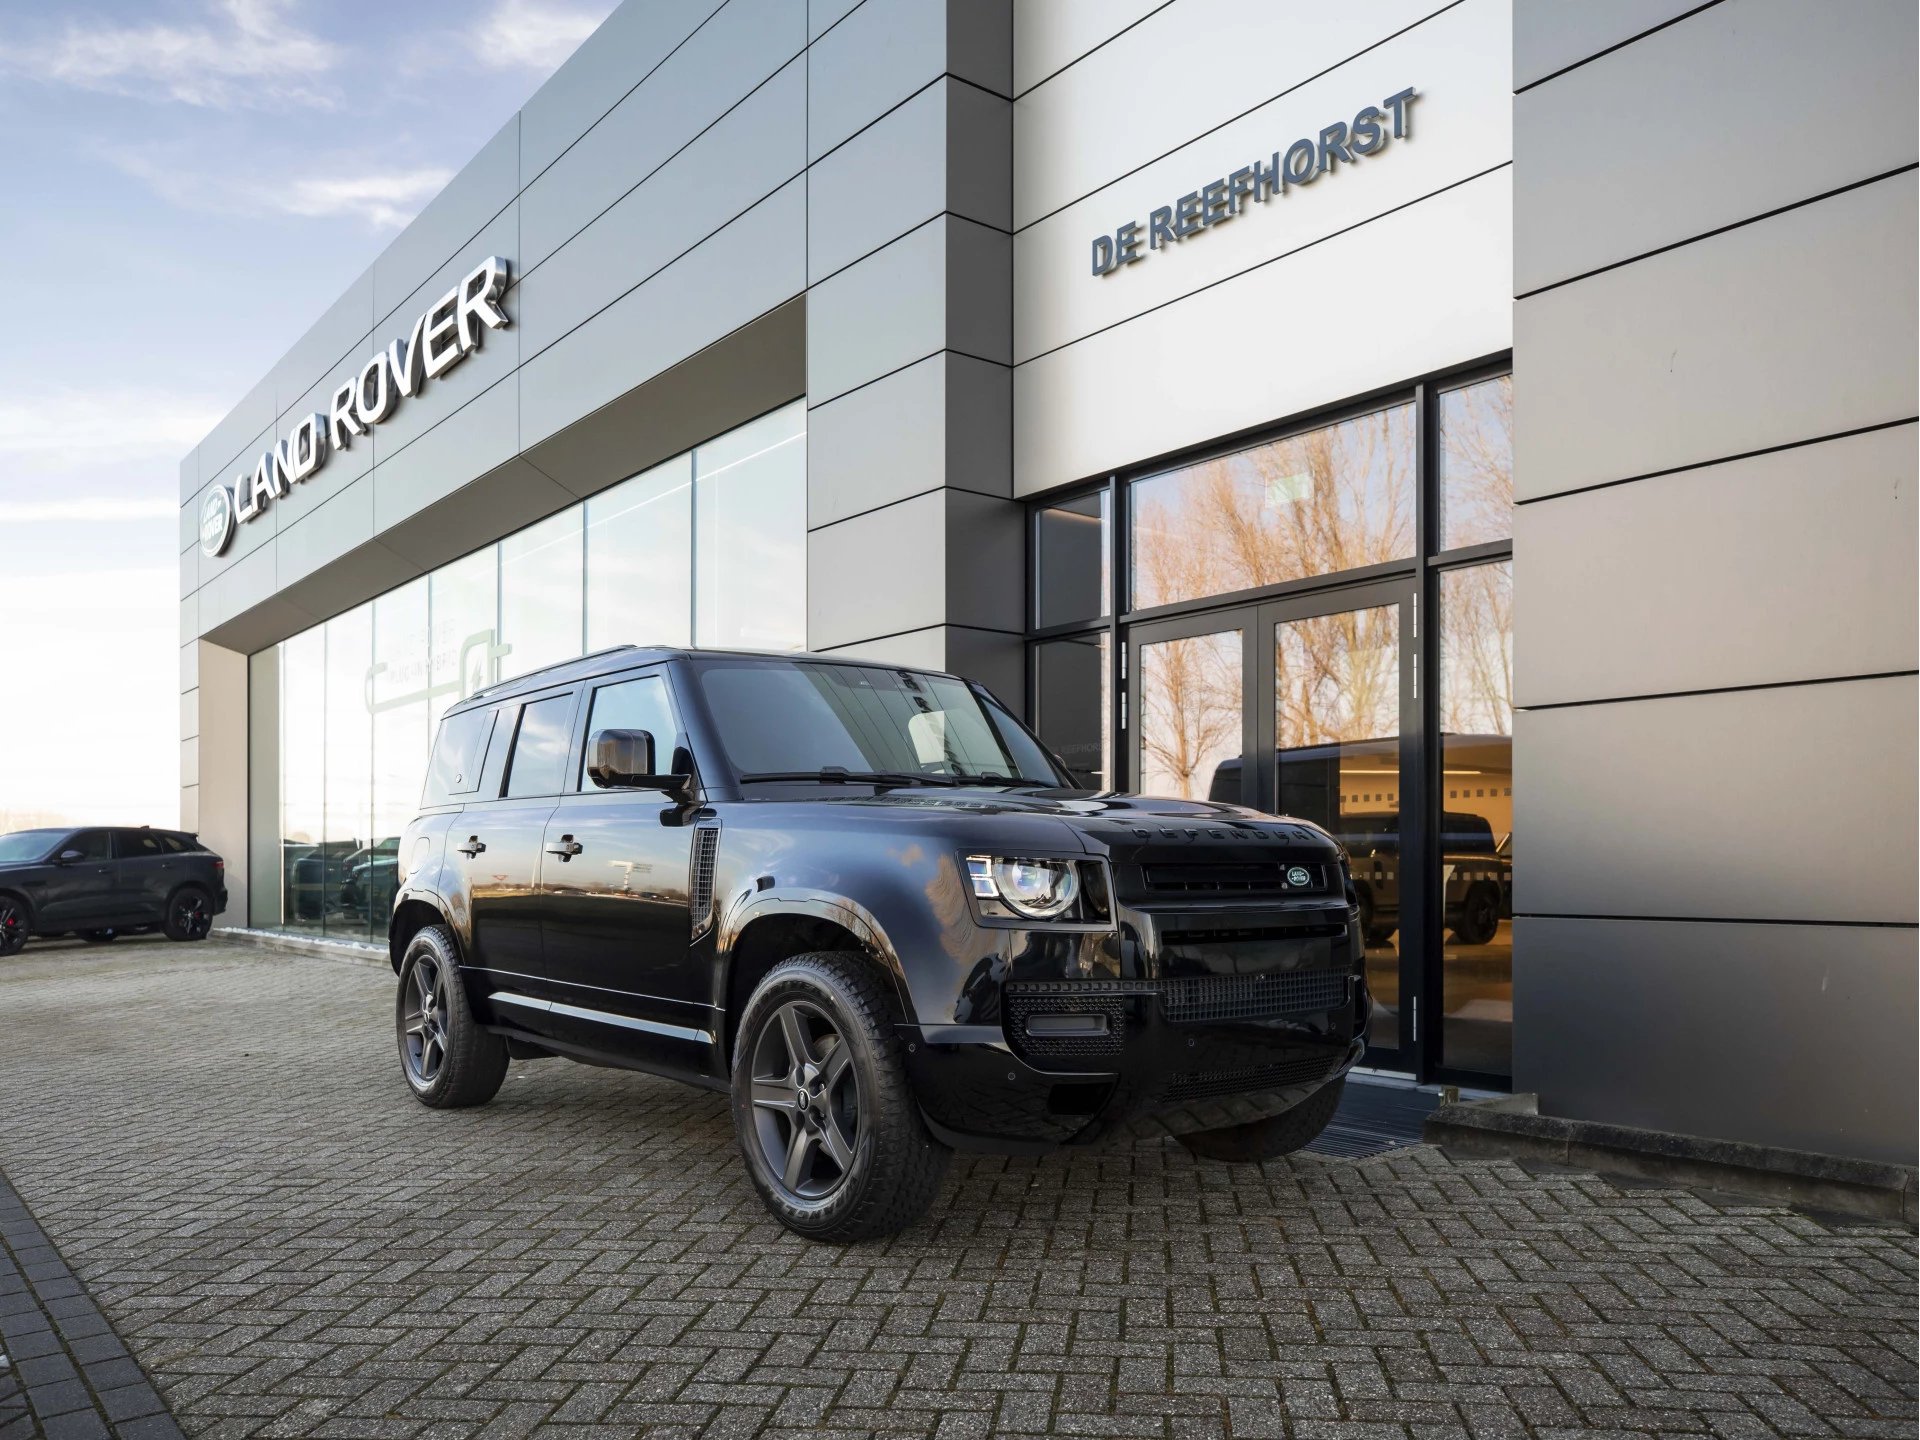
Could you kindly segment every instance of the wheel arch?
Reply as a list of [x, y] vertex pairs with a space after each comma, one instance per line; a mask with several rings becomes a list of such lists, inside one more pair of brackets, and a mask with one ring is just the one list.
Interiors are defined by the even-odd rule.
[[754, 990], [779, 963], [799, 955], [828, 951], [857, 954], [884, 980], [898, 1020], [911, 1016], [898, 959], [869, 917], [855, 908], [816, 898], [776, 900], [770, 894], [762, 897], [772, 902], [759, 904], [732, 918], [722, 951], [717, 1000], [722, 1010], [721, 1060], [729, 1070], [740, 1016]]
[[448, 918], [437, 905], [427, 899], [411, 896], [397, 904], [389, 926], [389, 954], [391, 967], [397, 975], [409, 943], [421, 930], [433, 925], [442, 925], [453, 931]]
[[25, 912], [30, 927], [37, 923], [36, 911], [31, 898], [21, 890], [10, 886], [0, 885], [0, 898], [11, 900], [21, 905]]

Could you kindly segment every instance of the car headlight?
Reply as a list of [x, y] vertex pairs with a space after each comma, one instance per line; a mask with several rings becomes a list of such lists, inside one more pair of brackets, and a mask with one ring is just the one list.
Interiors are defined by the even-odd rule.
[[1059, 859], [973, 855], [965, 859], [973, 895], [987, 916], [1011, 916], [1040, 921], [1069, 921], [1105, 918], [1104, 888], [1094, 875], [1091, 885], [1082, 879], [1082, 862]]

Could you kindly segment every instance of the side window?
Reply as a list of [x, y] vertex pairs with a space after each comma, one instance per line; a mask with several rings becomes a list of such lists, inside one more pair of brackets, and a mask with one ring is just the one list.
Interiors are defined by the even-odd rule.
[[149, 831], [129, 830], [114, 831], [115, 849], [119, 858], [148, 858], [160, 856], [165, 850], [161, 837]]
[[522, 707], [510, 759], [504, 793], [507, 798], [553, 795], [561, 791], [569, 747], [573, 695], [567, 694], [531, 702]]
[[[603, 686], [593, 691], [586, 734], [589, 740], [595, 731], [611, 729], [642, 730], [649, 731], [654, 738], [656, 767], [664, 771], [670, 767], [678, 738], [678, 726], [664, 679], [658, 675], [646, 675], [634, 679]], [[574, 779], [575, 788], [592, 791], [595, 787], [584, 775], [587, 756], [583, 753], [580, 773]]]
[[442, 722], [433, 750], [422, 801], [424, 805], [440, 804], [478, 791], [498, 711], [494, 709], [478, 709], [450, 717]]
[[109, 834], [106, 830], [86, 830], [69, 837], [60, 847], [56, 855], [78, 850], [84, 860], [106, 860], [112, 858]]

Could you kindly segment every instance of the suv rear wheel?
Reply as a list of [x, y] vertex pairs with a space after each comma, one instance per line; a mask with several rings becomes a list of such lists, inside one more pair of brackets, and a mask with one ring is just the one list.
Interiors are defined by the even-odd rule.
[[895, 1233], [919, 1219], [937, 1194], [952, 1152], [930, 1136], [907, 1084], [896, 1032], [880, 980], [857, 954], [822, 952], [795, 957], [775, 967], [755, 990], [742, 1015], [733, 1058], [732, 1106], [737, 1137], [750, 1177], [770, 1212], [787, 1228], [808, 1239], [844, 1243]]
[[1280, 1115], [1242, 1125], [1178, 1135], [1179, 1143], [1198, 1158], [1227, 1162], [1260, 1162], [1296, 1152], [1315, 1140], [1332, 1120], [1344, 1090], [1344, 1076], [1322, 1087], [1294, 1108]]
[[165, 934], [172, 941], [189, 941], [205, 939], [211, 928], [213, 913], [210, 899], [206, 891], [198, 886], [188, 885], [180, 888], [169, 900], [164, 925]]
[[464, 1108], [485, 1104], [499, 1091], [510, 1060], [505, 1039], [481, 1028], [472, 1013], [458, 975], [455, 942], [444, 926], [429, 926], [417, 932], [409, 943], [400, 968], [395, 1010], [396, 1035], [403, 1074], [415, 1097], [431, 1108]]

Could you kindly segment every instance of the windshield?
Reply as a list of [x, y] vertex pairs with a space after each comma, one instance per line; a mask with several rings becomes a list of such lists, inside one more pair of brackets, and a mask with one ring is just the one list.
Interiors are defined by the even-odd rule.
[[741, 776], [915, 777], [937, 784], [973, 779], [1057, 786], [1067, 782], [1040, 744], [1001, 708], [954, 677], [856, 664], [779, 662], [711, 665], [702, 669], [699, 681], [729, 759]]
[[0, 863], [13, 863], [43, 859], [58, 839], [67, 832], [52, 829], [35, 829], [0, 835]]

